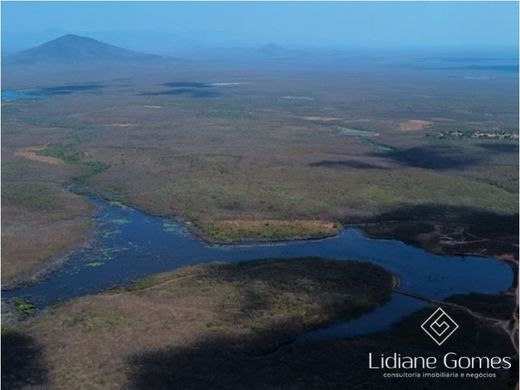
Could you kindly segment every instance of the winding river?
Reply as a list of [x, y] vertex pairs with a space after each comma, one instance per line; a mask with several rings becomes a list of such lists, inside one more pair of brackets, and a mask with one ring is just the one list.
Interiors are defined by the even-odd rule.
[[[184, 225], [173, 220], [150, 215], [123, 205], [92, 198], [98, 210], [95, 217], [98, 235], [92, 244], [78, 249], [70, 255], [67, 262], [45, 279], [33, 284], [1, 292], [4, 298], [23, 297], [37, 307], [42, 308], [73, 298], [102, 291], [148, 275], [193, 264], [218, 260], [233, 262], [270, 258], [292, 258], [314, 256], [332, 259], [350, 259], [378, 264], [399, 277], [401, 281], [400, 288], [427, 297], [441, 300], [455, 294], [474, 292], [496, 294], [508, 289], [513, 281], [513, 272], [507, 264], [490, 258], [474, 257], [453, 257], [434, 255], [398, 241], [366, 238], [358, 229], [345, 228], [337, 236], [319, 240], [307, 240], [239, 245], [210, 245], [193, 236]], [[373, 311], [356, 319], [319, 330], [308, 332], [301, 336], [302, 341], [325, 337], [349, 337], [383, 330], [426, 305], [424, 301], [394, 293], [389, 302]]]
[[[246, 245], [210, 245], [193, 236], [180, 222], [150, 215], [120, 204], [112, 203], [96, 198], [90, 198], [98, 210], [95, 219], [98, 236], [94, 242], [73, 252], [61, 267], [39, 282], [14, 289], [2, 291], [2, 298], [22, 297], [40, 309], [77, 297], [98, 292], [121, 285], [151, 274], [171, 270], [188, 265], [219, 260], [233, 262], [271, 258], [319, 257], [342, 260], [346, 259], [370, 262], [379, 265], [400, 278], [400, 289], [425, 297], [441, 300], [455, 294], [476, 293], [496, 294], [505, 291], [512, 285], [514, 276], [509, 265], [494, 259], [479, 257], [452, 257], [435, 255], [394, 240], [371, 239], [364, 236], [361, 231], [351, 228], [344, 229], [336, 236], [327, 239], [291, 241], [272, 243], [258, 243]], [[352, 337], [384, 330], [428, 304], [424, 301], [409, 296], [393, 293], [389, 302], [356, 319], [335, 324], [322, 329], [309, 331], [299, 336], [296, 342], [303, 342], [332, 337]], [[37, 100], [45, 97], [31, 91], [3, 90], [2, 101], [17, 100]]]

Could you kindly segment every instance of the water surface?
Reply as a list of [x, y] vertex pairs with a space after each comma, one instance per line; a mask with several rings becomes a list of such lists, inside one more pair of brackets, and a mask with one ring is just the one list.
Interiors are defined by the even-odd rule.
[[[381, 266], [401, 279], [401, 289], [428, 297], [441, 300], [453, 295], [473, 292], [493, 294], [499, 293], [509, 288], [514, 280], [512, 270], [506, 264], [490, 258], [441, 256], [429, 253], [398, 241], [366, 238], [359, 230], [351, 228], [343, 229], [337, 236], [320, 240], [285, 241], [273, 244], [263, 243], [244, 245], [212, 245], [205, 243], [189, 233], [185, 226], [173, 220], [150, 215], [122, 205], [98, 199], [92, 199], [99, 210], [95, 218], [99, 236], [94, 243], [71, 254], [67, 263], [46, 279], [35, 284], [3, 292], [3, 298], [23, 297], [39, 308], [45, 307], [76, 297], [101, 291], [155, 273], [172, 270], [188, 265], [219, 260], [233, 262], [272, 258], [319, 257], [342, 260], [348, 259], [374, 263]], [[310, 332], [303, 336], [309, 339], [339, 335], [354, 336], [384, 329], [425, 305], [424, 301], [394, 294], [389, 303], [357, 319], [320, 331]]]
[[1, 99], [2, 101], [25, 100], [37, 100], [42, 99], [42, 96], [40, 96], [29, 91], [15, 90], [3, 90], [1, 93]]
[[353, 129], [345, 127], [338, 127], [338, 129], [342, 135], [350, 136], [355, 137], [371, 137], [375, 135], [373, 131]]
[[100, 89], [104, 88], [104, 86], [99, 84], [74, 84], [70, 85], [64, 85], [49, 87], [43, 87], [34, 89], [18, 90], [3, 90], [1, 93], [1, 101], [26, 100], [39, 100], [47, 97], [61, 95], [68, 95], [81, 92], [94, 92]]

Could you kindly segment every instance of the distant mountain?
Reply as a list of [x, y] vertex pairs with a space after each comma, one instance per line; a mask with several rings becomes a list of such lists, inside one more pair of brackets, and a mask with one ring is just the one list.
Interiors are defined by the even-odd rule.
[[268, 55], [278, 55], [285, 54], [287, 50], [280, 46], [272, 42], [258, 48], [258, 52]]
[[151, 62], [164, 60], [166, 58], [160, 56], [142, 53], [125, 49], [90, 38], [71, 34], [68, 34], [33, 48], [16, 53], [5, 58], [4, 65], [28, 65], [51, 64], [83, 64], [103, 62], [106, 63], [128, 63]]
[[264, 57], [281, 58], [298, 57], [306, 54], [303, 52], [298, 50], [288, 49], [271, 42], [257, 49], [257, 52]]

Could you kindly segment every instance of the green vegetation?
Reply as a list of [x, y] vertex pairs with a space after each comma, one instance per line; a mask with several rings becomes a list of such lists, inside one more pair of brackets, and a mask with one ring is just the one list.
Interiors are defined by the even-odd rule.
[[39, 151], [39, 154], [43, 156], [48, 156], [60, 159], [69, 164], [81, 164], [84, 169], [83, 173], [79, 176], [74, 178], [75, 182], [79, 184], [86, 184], [89, 178], [102, 172], [108, 169], [111, 165], [98, 161], [87, 160], [84, 153], [78, 151], [78, 144], [69, 144], [65, 145], [61, 144], [56, 144], [54, 145], [48, 146]]
[[207, 221], [197, 222], [197, 227], [211, 240], [223, 243], [228, 243], [239, 240], [281, 240], [288, 237], [305, 239], [308, 238], [320, 238], [334, 235], [339, 232], [340, 224], [335, 222], [316, 220], [220, 220], [216, 221]]
[[[220, 243], [228, 243], [232, 242], [232, 237], [231, 237], [217, 228], [213, 227], [210, 227], [203, 230], [206, 234], [208, 236], [213, 240]], [[201, 227], [198, 223], [196, 226]]]
[[86, 184], [89, 178], [90, 178], [110, 168], [110, 165], [99, 161], [86, 161], [82, 163], [84, 164], [85, 170], [83, 174], [75, 178], [74, 179], [76, 183], [81, 184]]
[[70, 164], [79, 164], [83, 158], [83, 154], [78, 151], [76, 146], [72, 144], [65, 145], [61, 144], [56, 144], [47, 146], [40, 150], [38, 154], [44, 156], [48, 156], [60, 159]]
[[16, 313], [19, 319], [23, 320], [31, 316], [35, 313], [37, 309], [31, 304], [22, 298], [13, 298], [12, 301], [15, 306]]

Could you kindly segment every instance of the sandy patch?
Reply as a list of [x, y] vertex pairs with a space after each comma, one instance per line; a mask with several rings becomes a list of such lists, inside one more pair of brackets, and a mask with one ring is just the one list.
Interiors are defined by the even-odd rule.
[[320, 121], [324, 122], [335, 121], [341, 119], [341, 118], [334, 117], [318, 116], [304, 116], [303, 119], [311, 121]]
[[127, 128], [128, 127], [134, 127], [138, 125], [135, 123], [113, 123], [112, 126], [115, 127]]
[[310, 101], [315, 99], [314, 98], [306, 96], [284, 96], [281, 98], [289, 100], [306, 100]]
[[65, 161], [49, 156], [45, 156], [37, 154], [41, 150], [46, 146], [33, 146], [31, 147], [22, 148], [15, 152], [15, 156], [20, 156], [30, 160], [35, 161], [42, 162], [55, 165], [63, 165]]
[[428, 121], [420, 120], [409, 120], [399, 124], [399, 127], [401, 131], [419, 131], [424, 129], [432, 125], [432, 122]]
[[216, 83], [211, 83], [207, 85], [214, 86], [236, 86], [246, 84], [250, 84], [246, 82], [214, 82]]

